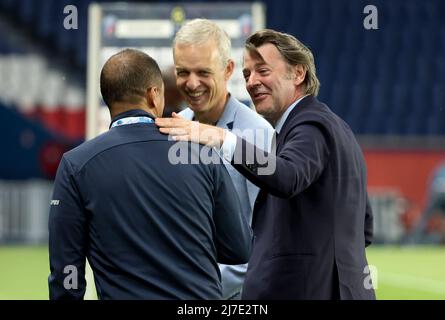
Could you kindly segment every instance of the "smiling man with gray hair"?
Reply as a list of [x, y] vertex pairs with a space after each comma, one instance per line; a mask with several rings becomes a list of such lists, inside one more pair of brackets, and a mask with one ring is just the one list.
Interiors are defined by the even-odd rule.
[[[231, 131], [263, 150], [269, 150], [274, 128], [265, 119], [231, 95], [228, 90], [228, 82], [234, 70], [234, 62], [231, 58], [231, 42], [226, 32], [213, 22], [205, 19], [195, 19], [183, 25], [177, 33], [173, 43], [174, 60], [176, 72], [176, 84], [188, 104], [188, 108], [179, 114], [183, 118], [217, 126]], [[229, 164], [225, 162], [241, 203], [244, 216], [251, 222], [254, 202], [259, 190]], [[220, 265], [223, 289], [223, 299], [235, 299], [239, 298], [245, 275], [247, 265], [230, 266]]]

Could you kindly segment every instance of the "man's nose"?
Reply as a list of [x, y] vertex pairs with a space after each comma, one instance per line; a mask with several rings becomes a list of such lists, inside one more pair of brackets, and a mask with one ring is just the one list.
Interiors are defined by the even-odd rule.
[[246, 85], [246, 88], [249, 90], [255, 87], [260, 85], [260, 82], [258, 78], [255, 73], [251, 73], [248, 78]]
[[194, 90], [199, 87], [200, 83], [199, 77], [196, 75], [192, 73], [191, 73], [188, 78], [186, 83], [187, 89], [192, 90]]

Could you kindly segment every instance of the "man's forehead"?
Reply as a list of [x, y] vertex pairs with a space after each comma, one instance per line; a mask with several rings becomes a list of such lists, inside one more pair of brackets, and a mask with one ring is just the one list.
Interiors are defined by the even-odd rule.
[[202, 55], [211, 56], [216, 55], [214, 54], [218, 55], [219, 53], [218, 47], [216, 41], [212, 39], [209, 39], [204, 41], [195, 43], [176, 43], [174, 46], [174, 51], [173, 49], [174, 56], [178, 55], [179, 53], [183, 54], [185, 51], [198, 52]]
[[243, 65], [245, 65], [246, 59], [246, 58], [249, 59], [252, 64], [256, 67], [264, 65], [267, 65], [267, 63], [259, 51], [258, 51], [256, 47], [255, 49], [246, 49], [244, 54]]
[[252, 48], [246, 48], [245, 50], [243, 62], [245, 64], [246, 58], [250, 59], [253, 64], [257, 67], [259, 66], [266, 65], [272, 66], [279, 62], [287, 63], [284, 58], [278, 49], [274, 44], [270, 43], [266, 43], [258, 47]]
[[194, 66], [211, 67], [211, 64], [215, 64], [220, 61], [220, 56], [218, 50], [215, 48], [210, 49], [202, 48], [198, 46], [191, 45], [189, 46], [184, 46], [175, 50], [173, 58], [174, 62], [176, 66], [185, 66], [189, 67], [193, 65]]

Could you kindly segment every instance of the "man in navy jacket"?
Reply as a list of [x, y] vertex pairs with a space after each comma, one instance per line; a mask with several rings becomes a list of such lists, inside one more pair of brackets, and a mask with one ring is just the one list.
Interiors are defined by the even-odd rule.
[[200, 130], [189, 131], [190, 124], [185, 119], [156, 119], [162, 132], [176, 135], [176, 139], [197, 141], [204, 144], [222, 145], [221, 152], [240, 173], [261, 189], [255, 203], [252, 224], [254, 235], [254, 245], [243, 289], [242, 299], [376, 299], [364, 248], [372, 241], [372, 213], [367, 196], [365, 163], [360, 147], [348, 125], [316, 98], [320, 84], [316, 76], [314, 59], [311, 51], [293, 36], [267, 29], [256, 32], [246, 40], [243, 72], [246, 82], [246, 87], [259, 113], [266, 117], [274, 125], [276, 133], [276, 149], [268, 154], [261, 152], [248, 142], [227, 131], [206, 125], [200, 125]]
[[[113, 118], [109, 131], [66, 153], [61, 161], [56, 178], [49, 220], [49, 245], [50, 263], [49, 290], [51, 299], [82, 299], [85, 292], [85, 257], [89, 262], [94, 273], [98, 297], [103, 299], [221, 299], [221, 284], [218, 263], [233, 264], [247, 263], [251, 247], [251, 230], [241, 211], [234, 187], [224, 165], [216, 163], [212, 149], [181, 142], [175, 144], [159, 133], [154, 123], [155, 117], [162, 115], [164, 104], [164, 88], [159, 67], [153, 59], [140, 51], [127, 49], [111, 57], [103, 67], [101, 75], [101, 92]], [[171, 150], [189, 152], [184, 160], [197, 159], [204, 154], [214, 160], [208, 164], [178, 164], [177, 154]]]

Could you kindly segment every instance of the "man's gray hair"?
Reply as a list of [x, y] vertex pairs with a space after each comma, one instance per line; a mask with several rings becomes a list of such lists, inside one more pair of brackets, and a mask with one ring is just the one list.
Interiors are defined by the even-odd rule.
[[214, 40], [216, 44], [220, 56], [222, 67], [225, 68], [231, 56], [231, 41], [226, 32], [215, 23], [207, 19], [194, 19], [184, 24], [176, 34], [173, 43], [173, 52], [174, 52], [176, 45], [190, 45], [203, 44], [210, 40]]

